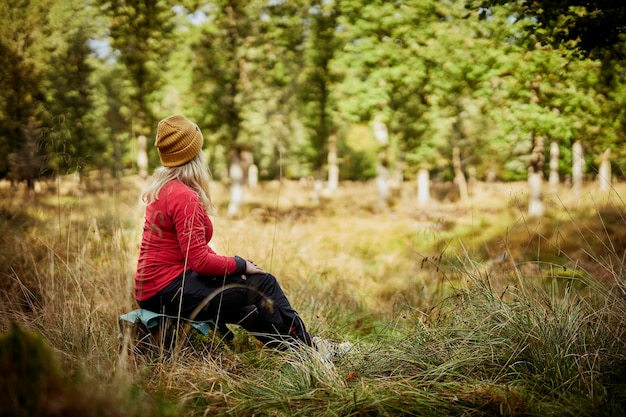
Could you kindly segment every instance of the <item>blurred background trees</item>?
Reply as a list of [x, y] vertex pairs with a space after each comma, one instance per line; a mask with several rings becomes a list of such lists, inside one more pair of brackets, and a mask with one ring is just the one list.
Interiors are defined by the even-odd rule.
[[[54, 2], [50, 0], [7, 0], [0, 4], [0, 58], [0, 177], [29, 184], [48, 175], [95, 170], [106, 176], [136, 171], [137, 137], [147, 136], [151, 171], [159, 162], [151, 142], [159, 119], [178, 111], [197, 121], [205, 135], [211, 170], [217, 179], [228, 179], [237, 164], [245, 184], [248, 167], [255, 165], [262, 179], [315, 177], [328, 179], [329, 161], [337, 161], [340, 179], [367, 180], [377, 175], [377, 166], [384, 165], [394, 178], [414, 179], [423, 168], [436, 178], [449, 181], [464, 173], [480, 179], [525, 180], [538, 143], [543, 144], [544, 159], [548, 161], [552, 141], [559, 146], [559, 176], [571, 177], [573, 143], [581, 142], [589, 177], [597, 172], [603, 152], [610, 149], [613, 176], [624, 178], [626, 163], [624, 144], [626, 102], [624, 8], [619, 2], [504, 1], [366, 0], [228, 0], [171, 2], [163, 0], [99, 0]], [[376, 139], [375, 126], [386, 128], [385, 144]], [[550, 170], [547, 163], [540, 166], [546, 179]]]

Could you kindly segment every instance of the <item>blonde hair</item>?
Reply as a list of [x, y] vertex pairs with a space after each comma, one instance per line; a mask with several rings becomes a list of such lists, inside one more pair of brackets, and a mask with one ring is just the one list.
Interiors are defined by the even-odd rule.
[[161, 189], [170, 181], [175, 179], [180, 181], [198, 194], [203, 207], [208, 214], [215, 214], [215, 209], [211, 200], [209, 185], [211, 180], [210, 172], [205, 164], [203, 154], [201, 151], [197, 156], [187, 163], [180, 166], [170, 167], [162, 166], [155, 170], [143, 192], [142, 199], [145, 203], [149, 204], [157, 200]]

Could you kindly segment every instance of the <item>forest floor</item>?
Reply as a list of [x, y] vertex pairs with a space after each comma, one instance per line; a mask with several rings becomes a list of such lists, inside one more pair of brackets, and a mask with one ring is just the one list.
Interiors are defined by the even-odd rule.
[[263, 183], [246, 191], [243, 208], [238, 218], [227, 217], [228, 187], [216, 182], [211, 191], [219, 214], [213, 217], [215, 232], [212, 244], [219, 253], [249, 257], [276, 276], [312, 333], [332, 340], [353, 342], [356, 347], [342, 359], [329, 363], [307, 349], [281, 352], [260, 348], [256, 340], [235, 326], [235, 341], [226, 343], [216, 333], [207, 339], [194, 337], [172, 349], [136, 354], [132, 340], [124, 339], [120, 350], [117, 316], [135, 307], [131, 290], [145, 208], [140, 200], [141, 179], [127, 176], [121, 180], [93, 180], [79, 187], [71, 178], [38, 186], [37, 193], [28, 193], [0, 184], [0, 299], [0, 415], [308, 415], [613, 415], [625, 411], [626, 302], [624, 296], [626, 237], [626, 184], [618, 184], [607, 194], [588, 184], [577, 196], [567, 187], [545, 192], [546, 216], [528, 219], [526, 183], [477, 183], [470, 188], [470, 199], [462, 202], [452, 184], [432, 184], [432, 202], [418, 206], [416, 185], [408, 183], [394, 193], [389, 207], [379, 207], [375, 183], [343, 183], [332, 193], [316, 192], [313, 183], [289, 181]]

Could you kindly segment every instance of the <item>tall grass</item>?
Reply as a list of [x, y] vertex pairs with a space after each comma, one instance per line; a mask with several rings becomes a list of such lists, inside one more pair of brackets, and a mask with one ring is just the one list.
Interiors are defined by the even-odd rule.
[[[344, 185], [334, 197], [315, 204], [310, 191], [290, 182], [263, 185], [249, 194], [244, 219], [215, 218], [215, 250], [251, 258], [276, 275], [313, 334], [338, 340], [349, 340], [357, 346], [344, 357], [330, 364], [309, 348], [281, 351], [260, 348], [253, 338], [236, 328], [234, 342], [222, 341], [218, 333], [207, 338], [197, 336], [173, 350], [156, 349], [141, 355], [119, 347], [117, 315], [133, 308], [132, 283], [143, 216], [137, 179], [130, 178], [89, 194], [55, 193], [16, 198], [5, 189], [0, 209], [1, 253], [0, 330], [11, 336], [12, 321], [43, 339], [70, 378], [58, 377], [68, 388], [63, 395], [71, 397], [90, 386], [95, 399], [72, 409], [95, 414], [103, 407], [102, 398], [108, 399], [107, 415], [342, 415], [616, 415], [624, 412], [625, 339], [624, 264], [626, 241], [622, 200], [604, 198], [589, 190], [589, 198], [572, 202], [557, 197], [549, 201], [549, 214], [539, 221], [526, 219], [515, 185], [493, 185], [477, 190], [470, 204], [440, 203], [423, 210], [415, 209], [411, 189], [400, 193], [392, 211], [378, 212], [372, 186], [365, 184]], [[217, 206], [225, 208], [227, 192], [216, 183]]]

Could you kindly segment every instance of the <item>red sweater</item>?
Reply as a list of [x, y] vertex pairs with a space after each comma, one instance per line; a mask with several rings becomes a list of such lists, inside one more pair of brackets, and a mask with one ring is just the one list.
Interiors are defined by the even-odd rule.
[[140, 301], [148, 299], [156, 294], [184, 272], [192, 270], [202, 275], [213, 276], [221, 276], [245, 270], [245, 261], [239, 258], [217, 255], [208, 245], [213, 233], [212, 222], [204, 209], [196, 192], [177, 180], [172, 180], [161, 189], [157, 200], [147, 206], [135, 282], [135, 298]]

